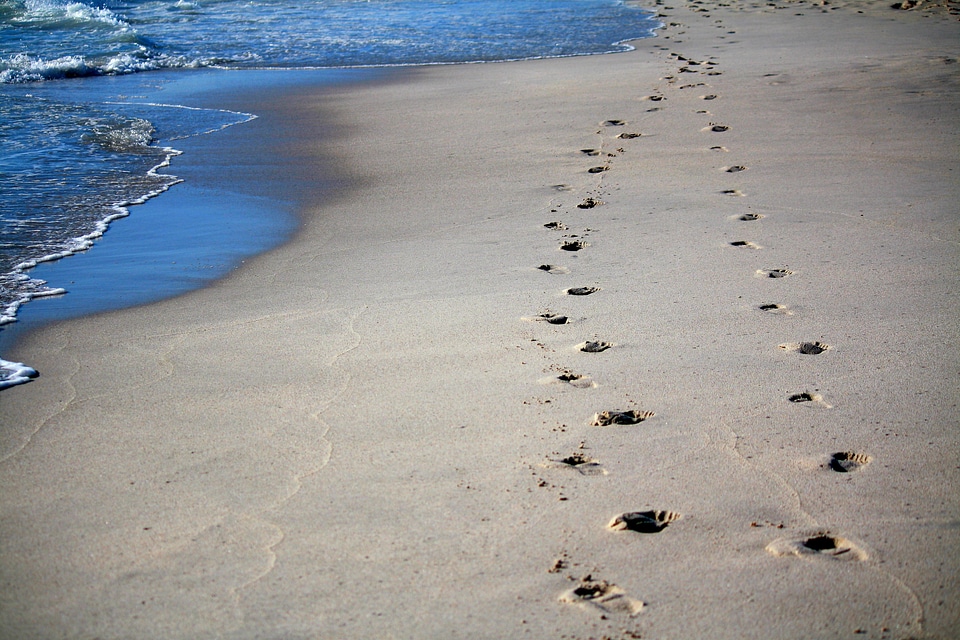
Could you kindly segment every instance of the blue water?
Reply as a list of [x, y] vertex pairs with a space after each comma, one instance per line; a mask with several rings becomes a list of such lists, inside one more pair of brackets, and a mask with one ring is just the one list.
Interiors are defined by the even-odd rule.
[[[606, 53], [626, 50], [625, 40], [652, 36], [659, 24], [652, 13], [635, 4], [616, 0], [147, 0], [80, 2], [65, 0], [0, 0], [0, 330], [45, 302], [32, 300], [61, 296], [83, 284], [44, 281], [44, 264], [90, 249], [114, 221], [136, 213], [138, 207], [170, 189], [191, 193], [176, 175], [177, 162], [186, 141], [246, 126], [257, 114], [165, 100], [158, 90], [172, 72], [202, 74], [212, 69], [322, 69], [481, 62]], [[285, 233], [267, 233], [265, 228], [290, 229], [290, 219], [276, 213], [283, 207], [259, 207], [266, 219], [241, 229], [279, 243]], [[36, 372], [0, 359], [0, 388], [28, 380]], [[225, 235], [222, 242], [237, 246], [233, 258], [265, 249], [263, 242], [239, 243]], [[189, 235], [190, 222], [178, 224], [168, 241]], [[150, 291], [129, 298], [132, 305], [150, 299]], [[110, 81], [135, 74], [136, 81]], [[217, 209], [207, 201], [206, 212]]]

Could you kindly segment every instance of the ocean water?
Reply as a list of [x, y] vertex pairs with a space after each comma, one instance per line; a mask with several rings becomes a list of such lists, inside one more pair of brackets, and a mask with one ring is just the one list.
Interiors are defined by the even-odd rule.
[[[464, 63], [610, 53], [630, 48], [623, 41], [652, 36], [659, 25], [653, 13], [634, 3], [615, 0], [135, 0], [120, 1], [0, 0], [0, 332], [49, 298], [69, 295], [70, 285], [37, 277], [45, 264], [88, 250], [112, 238], [101, 238], [114, 221], [136, 213], [139, 206], [171, 189], [185, 189], [176, 174], [179, 142], [202, 136], [215, 136], [256, 119], [256, 114], [187, 104], [152, 101], [150, 87], [172, 71], [201, 74], [213, 69], [350, 69], [404, 65]], [[264, 231], [272, 226], [289, 231], [291, 221], [275, 208], [260, 206], [262, 220], [239, 228], [280, 242], [285, 234]], [[29, 380], [38, 373], [27, 365], [0, 359], [0, 389]], [[225, 235], [221, 242], [236, 247], [232, 259], [268, 248], [261, 242], [243, 243]], [[148, 289], [129, 300], [138, 304], [154, 295]], [[187, 237], [190, 223], [180, 223], [175, 231]], [[137, 82], [110, 81], [136, 75]], [[158, 287], [155, 297], [170, 294]], [[229, 264], [209, 277], [221, 276]]]

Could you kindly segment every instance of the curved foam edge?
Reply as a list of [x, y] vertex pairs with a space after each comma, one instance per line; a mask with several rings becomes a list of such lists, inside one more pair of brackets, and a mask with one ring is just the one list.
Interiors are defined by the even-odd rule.
[[36, 370], [21, 363], [12, 362], [0, 359], [0, 389], [3, 389], [26, 383], [39, 376], [39, 374]]

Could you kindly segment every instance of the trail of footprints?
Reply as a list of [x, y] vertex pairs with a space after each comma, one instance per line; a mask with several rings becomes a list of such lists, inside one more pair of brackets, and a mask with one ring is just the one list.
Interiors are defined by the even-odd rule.
[[[561, 594], [558, 600], [604, 615], [637, 616], [646, 604], [616, 585], [591, 575], [566, 577], [577, 584]], [[827, 530], [813, 530], [775, 539], [764, 550], [775, 556], [822, 557], [846, 561], [867, 559], [867, 553], [854, 542]], [[611, 532], [642, 536], [659, 534], [682, 520], [682, 513], [661, 509], [649, 509], [641, 511], [628, 511], [615, 515], [605, 526]], [[680, 65], [675, 73], [664, 77], [668, 89], [640, 98], [652, 105], [646, 112], [663, 110], [670, 89], [684, 90], [708, 86], [706, 82], [679, 83], [684, 74], [721, 75], [716, 59], [700, 61], [672, 52], [671, 57]], [[579, 450], [547, 458], [541, 467], [567, 470], [582, 476], [601, 478], [610, 472], [600, 461], [587, 455], [585, 441], [581, 441]], [[584, 168], [588, 174], [597, 174], [600, 183], [594, 193], [583, 198], [574, 206], [583, 213], [605, 204], [600, 193], [604, 173], [615, 170], [616, 157], [626, 151], [606, 152], [602, 147], [579, 150], [586, 159], [603, 159]], [[656, 412], [640, 409], [611, 408], [598, 411], [583, 423], [589, 427], [602, 428], [635, 427], [656, 417]], [[558, 254], [590, 250], [590, 228], [574, 232], [561, 220], [545, 222], [543, 227], [553, 232], [564, 232], [557, 245]], [[858, 450], [832, 453], [822, 467], [839, 474], [857, 473], [872, 461], [871, 456]], [[556, 373], [541, 382], [569, 385], [586, 391], [597, 386], [593, 378], [553, 364]], [[817, 341], [802, 341], [777, 345], [779, 349], [800, 357], [819, 356], [831, 350], [830, 345]], [[641, 139], [644, 134], [634, 129], [626, 119], [608, 119], [600, 124], [600, 133], [623, 129], [609, 138], [619, 141]], [[802, 390], [784, 399], [794, 404], [831, 408], [820, 394]], [[614, 342], [595, 338], [576, 344], [577, 351], [599, 355], [616, 346]], [[795, 271], [782, 266], [764, 266], [754, 271], [754, 277], [781, 280], [795, 275]], [[548, 311], [523, 319], [560, 326], [568, 324], [568, 316]], [[765, 314], [788, 316], [794, 312], [781, 302], [763, 302], [755, 308]], [[563, 288], [563, 294], [571, 296], [590, 296], [603, 291], [602, 286], [585, 285]], [[707, 136], [722, 136], [734, 129], [729, 123], [710, 121], [701, 129]], [[544, 262], [536, 268], [551, 275], [571, 275], [571, 268]], [[730, 217], [736, 223], [755, 223], [765, 218], [762, 214], [747, 212]], [[548, 572], [559, 573], [571, 566], [569, 559], [563, 551]], [[764, 248], [751, 240], [737, 240], [728, 244], [739, 249], [760, 251]], [[735, 176], [749, 170], [747, 165], [735, 164], [719, 167], [723, 173]], [[738, 188], [721, 190], [723, 196], [746, 196]], [[704, 93], [699, 99], [712, 102], [721, 99], [717, 93]], [[730, 152], [726, 146], [714, 145], [709, 149], [718, 152]], [[571, 191], [566, 185], [557, 185], [558, 192]], [[554, 486], [541, 479], [538, 486]]]

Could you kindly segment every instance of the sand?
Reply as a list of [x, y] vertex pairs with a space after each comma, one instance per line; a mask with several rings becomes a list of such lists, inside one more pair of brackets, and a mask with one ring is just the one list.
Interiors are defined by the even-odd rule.
[[290, 157], [341, 171], [344, 191], [307, 211], [297, 237], [206, 289], [164, 302], [54, 325], [28, 337], [9, 355], [39, 368], [39, 380], [3, 392], [0, 482], [0, 634], [5, 638], [952, 638], [960, 633], [958, 416], [959, 241], [957, 12], [933, 4], [906, 12], [867, 2], [704, 4], [659, 8], [668, 28], [630, 53], [570, 59], [412, 69], [372, 86], [297, 91], [267, 102], [244, 94], [265, 118], [303, 124], [304, 136], [288, 141]]

